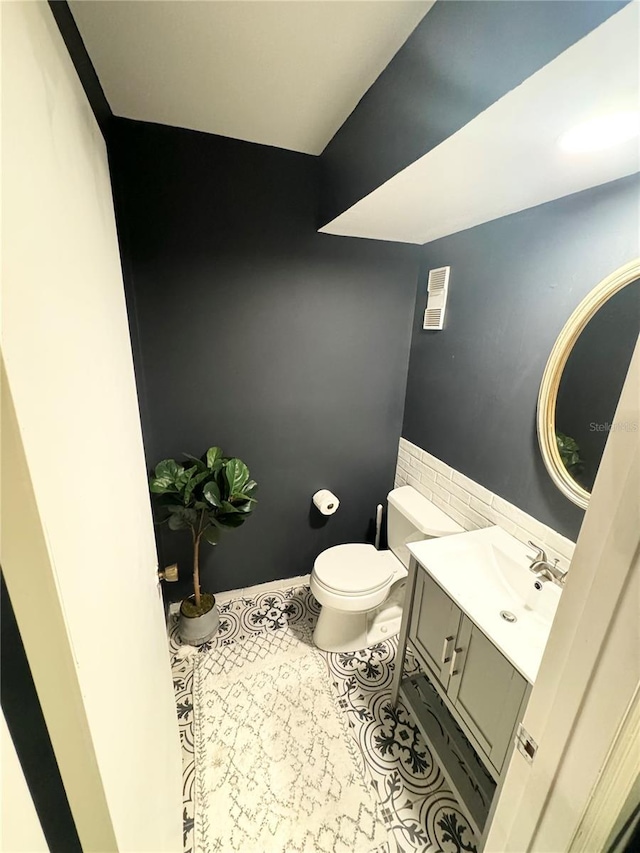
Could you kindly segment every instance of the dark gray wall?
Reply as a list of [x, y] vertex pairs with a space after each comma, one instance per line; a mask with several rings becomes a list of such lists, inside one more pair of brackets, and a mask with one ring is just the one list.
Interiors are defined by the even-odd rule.
[[323, 152], [323, 193], [320, 221], [325, 224], [462, 127], [490, 105], [626, 5], [629, 0], [544, 0], [439, 0], [362, 99]]
[[87, 99], [102, 133], [106, 137], [113, 114], [104, 94], [103, 90], [76, 24], [75, 20], [66, 0], [49, 0], [49, 7], [53, 15], [77, 74], [85, 92]]
[[[422, 267], [415, 312], [403, 430], [403, 436], [567, 536], [575, 539], [584, 514], [556, 490], [543, 465], [537, 445], [535, 414], [539, 384], [548, 356], [559, 332], [578, 303], [602, 278], [640, 254], [638, 194], [640, 178], [635, 175], [435, 241], [423, 247]], [[445, 330], [425, 333], [421, 327], [429, 268], [452, 266]]]
[[[243, 528], [227, 533], [218, 547], [204, 552], [204, 587], [216, 591], [307, 573], [319, 551], [333, 544], [368, 539], [377, 502], [383, 502], [392, 483], [401, 426], [419, 253], [418, 247], [320, 235], [315, 231], [319, 186], [319, 158], [195, 132], [116, 119], [109, 147], [141, 405], [148, 465], [186, 451], [199, 454], [215, 443], [246, 461], [260, 486], [258, 509]], [[162, 561], [182, 560], [182, 577], [189, 575], [186, 534], [162, 535]], [[325, 524], [311, 507], [311, 494], [324, 486], [336, 492], [343, 504]], [[185, 593], [182, 583], [172, 594]]]

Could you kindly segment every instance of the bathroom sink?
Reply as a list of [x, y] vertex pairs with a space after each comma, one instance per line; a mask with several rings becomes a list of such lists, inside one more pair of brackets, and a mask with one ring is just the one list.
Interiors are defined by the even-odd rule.
[[458, 606], [483, 632], [530, 683], [534, 683], [561, 594], [561, 589], [551, 582], [541, 583], [529, 569], [531, 549], [496, 525], [479, 530], [410, 544], [409, 549], [418, 561]]

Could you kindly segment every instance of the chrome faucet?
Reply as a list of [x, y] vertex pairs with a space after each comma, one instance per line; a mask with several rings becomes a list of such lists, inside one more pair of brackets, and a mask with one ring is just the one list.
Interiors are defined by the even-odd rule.
[[546, 553], [542, 548], [531, 541], [527, 543], [536, 550], [537, 554], [528, 556], [532, 561], [530, 565], [530, 571], [535, 574], [541, 582], [550, 581], [559, 586], [563, 586], [568, 572], [560, 567], [558, 558], [556, 558], [552, 564], [548, 559]]

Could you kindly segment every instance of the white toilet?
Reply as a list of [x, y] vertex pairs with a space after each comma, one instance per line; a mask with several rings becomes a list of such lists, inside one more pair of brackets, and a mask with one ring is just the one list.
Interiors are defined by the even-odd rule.
[[316, 646], [324, 651], [343, 652], [359, 650], [394, 636], [400, 629], [405, 582], [410, 555], [406, 545], [411, 542], [463, 532], [463, 528], [426, 498], [410, 486], [404, 486], [391, 491], [388, 496], [387, 527], [389, 550], [377, 551], [371, 544], [349, 544], [334, 546], [321, 553], [315, 561], [310, 580], [311, 591], [322, 607], [313, 636]]

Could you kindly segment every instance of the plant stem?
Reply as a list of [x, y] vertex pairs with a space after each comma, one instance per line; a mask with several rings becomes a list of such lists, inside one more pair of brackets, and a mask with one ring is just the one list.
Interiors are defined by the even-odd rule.
[[201, 533], [196, 536], [194, 532], [193, 541], [193, 570], [194, 592], [195, 604], [198, 609], [200, 606], [200, 591], [199, 568], [199, 549]]

